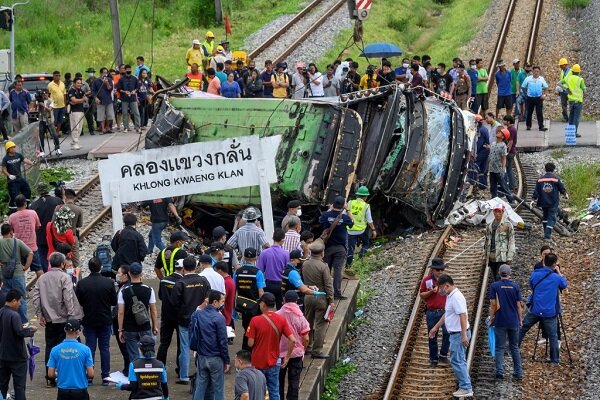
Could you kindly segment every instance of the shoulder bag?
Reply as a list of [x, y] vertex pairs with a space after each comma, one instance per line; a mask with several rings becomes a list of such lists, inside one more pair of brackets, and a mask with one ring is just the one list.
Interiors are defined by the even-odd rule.
[[12, 279], [14, 275], [16, 268], [16, 256], [17, 242], [16, 238], [13, 238], [13, 245], [12, 254], [10, 260], [5, 263], [4, 264], [2, 268], [2, 275], [4, 279]]
[[528, 298], [527, 303], [526, 301], [526, 305], [530, 311], [533, 305], [533, 298], [535, 291], [536, 287], [545, 279], [553, 273], [553, 271], [551, 271], [549, 272], [533, 286], [532, 291], [532, 292]]
[[280, 332], [276, 325], [274, 323], [266, 314], [262, 314], [262, 315], [268, 322], [274, 330], [276, 333], [279, 338], [280, 336]]
[[335, 218], [333, 222], [329, 227], [324, 230], [320, 237], [321, 240], [326, 244], [333, 231], [337, 226], [339, 222], [342, 217], [342, 212], [340, 212], [340, 214]]
[[133, 302], [131, 310], [135, 320], [136, 324], [140, 326], [144, 325], [150, 322], [150, 318], [148, 310], [143, 302], [139, 301], [133, 290], [132, 286], [130, 284], [129, 289], [131, 293]]

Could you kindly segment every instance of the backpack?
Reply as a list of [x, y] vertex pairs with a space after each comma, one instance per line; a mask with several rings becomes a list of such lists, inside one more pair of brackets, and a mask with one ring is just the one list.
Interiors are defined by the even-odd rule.
[[133, 302], [131, 310], [135, 320], [136, 324], [140, 326], [144, 325], [150, 322], [150, 318], [148, 310], [143, 302], [139, 301], [133, 290], [132, 286], [129, 286], [129, 289], [132, 295], [132, 300]]
[[100, 260], [102, 267], [102, 273], [110, 273], [112, 269], [112, 261], [113, 257], [112, 254], [112, 250], [109, 244], [103, 242], [96, 246], [96, 250], [94, 252], [94, 256]]

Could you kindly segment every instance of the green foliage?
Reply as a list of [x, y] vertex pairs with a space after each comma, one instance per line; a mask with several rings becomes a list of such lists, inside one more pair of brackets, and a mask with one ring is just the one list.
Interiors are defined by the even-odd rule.
[[50, 184], [50, 182], [66, 181], [70, 181], [74, 175], [71, 170], [64, 167], [49, 167], [40, 170], [40, 179], [44, 182]]
[[[101, 66], [114, 67], [111, 18], [107, 0], [85, 0], [77, 4], [58, 0], [31, 0], [30, 4], [16, 8], [16, 61], [17, 73], [50, 72], [57, 70], [64, 72], [82, 72], [91, 65], [98, 71]], [[143, 55], [154, 73], [170, 79], [180, 78], [186, 73], [185, 54], [193, 39], [204, 41], [205, 31], [210, 30], [215, 34], [217, 43], [225, 38], [224, 26], [215, 24], [214, 0], [120, 0], [119, 5], [124, 61], [134, 65], [136, 56]], [[279, 16], [298, 12], [302, 7], [301, 2], [288, 2], [281, 0], [223, 0], [223, 12], [230, 17], [233, 34], [229, 38], [232, 49], [238, 50], [246, 37]], [[0, 33], [0, 48], [9, 48], [9, 31]], [[153, 1], [155, 5], [154, 14], [154, 43], [152, 43]]]
[[358, 309], [363, 308], [367, 303], [370, 298], [376, 293], [375, 289], [364, 289], [360, 288], [357, 294], [356, 307]]
[[[404, 51], [406, 56], [429, 54], [435, 62], [444, 62], [449, 66], [453, 57], [460, 55], [461, 48], [481, 29], [482, 17], [492, 0], [381, 0], [374, 4], [363, 26], [364, 35], [363, 40], [364, 44], [383, 41], [396, 44]], [[332, 62], [344, 49], [353, 31], [349, 29], [343, 32], [338, 36], [332, 49], [319, 61], [318, 65], [325, 65]], [[359, 72], [363, 73], [367, 63], [366, 59], [358, 57], [362, 49], [355, 45], [349, 49], [347, 54], [342, 54], [343, 58], [351, 57], [359, 62]], [[391, 60], [394, 67], [402, 62], [398, 56]], [[474, 23], [468, 23], [464, 21], [478, 21]], [[403, 12], [391, 12], [401, 10]], [[378, 60], [370, 60], [371, 63]]]
[[565, 8], [569, 9], [570, 10], [578, 8], [584, 8], [588, 6], [590, 4], [591, 0], [561, 0], [561, 2]]
[[353, 372], [357, 371], [357, 366], [352, 363], [345, 363], [339, 360], [332, 368], [329, 372], [326, 379], [325, 386], [325, 391], [322, 397], [323, 400], [337, 400], [339, 393], [338, 387], [342, 379], [347, 375]]
[[582, 210], [587, 208], [589, 204], [588, 198], [593, 195], [598, 196], [600, 188], [600, 163], [583, 163], [567, 167], [561, 170], [560, 175], [564, 182], [569, 196], [569, 204], [578, 210]]

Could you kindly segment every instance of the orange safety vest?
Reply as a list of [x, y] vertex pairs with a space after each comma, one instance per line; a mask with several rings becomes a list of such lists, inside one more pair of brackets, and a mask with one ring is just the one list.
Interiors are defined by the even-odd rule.
[[193, 72], [189, 72], [185, 75], [191, 80], [187, 83], [189, 87], [195, 90], [201, 90], [202, 88], [202, 83], [203, 77], [202, 73], [199, 72], [196, 74], [191, 73]]

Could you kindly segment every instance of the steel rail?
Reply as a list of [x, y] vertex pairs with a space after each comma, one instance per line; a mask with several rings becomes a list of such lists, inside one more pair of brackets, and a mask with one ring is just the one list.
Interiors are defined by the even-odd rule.
[[541, 18], [541, 14], [543, 6], [543, 0], [537, 0], [530, 34], [526, 56], [526, 61], [531, 63], [534, 59], [539, 29]]
[[289, 21], [283, 26], [274, 33], [257, 48], [247, 55], [251, 59], [255, 59], [257, 55], [261, 54], [267, 48], [277, 40], [284, 34], [294, 25], [301, 20], [324, 0], [314, 0], [297, 14]]

